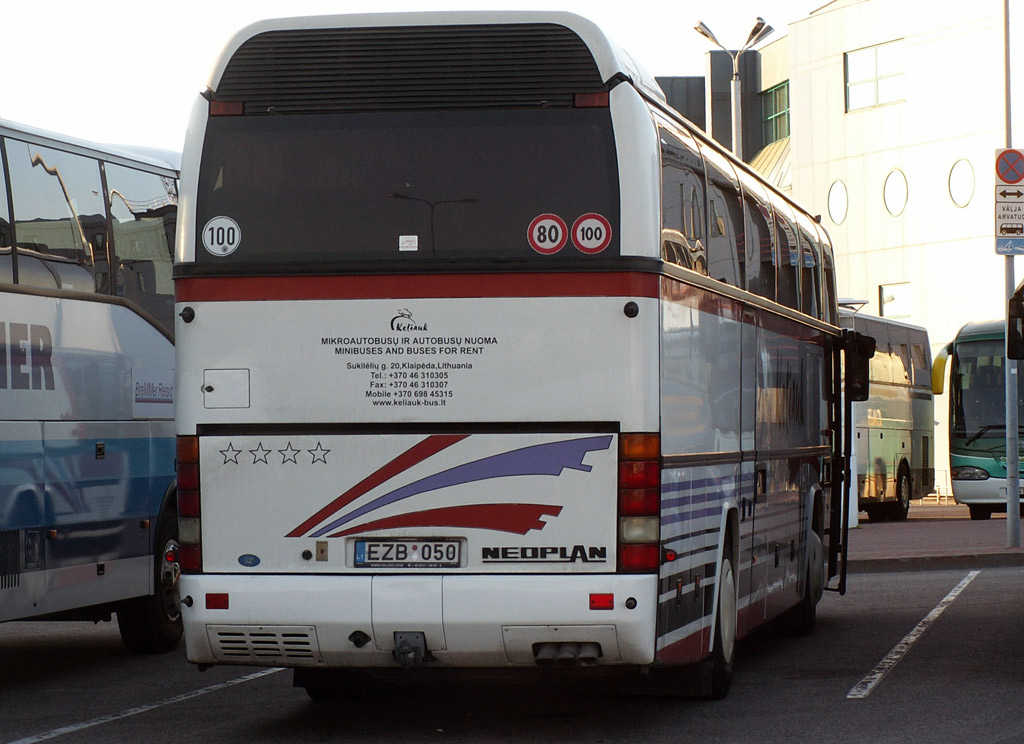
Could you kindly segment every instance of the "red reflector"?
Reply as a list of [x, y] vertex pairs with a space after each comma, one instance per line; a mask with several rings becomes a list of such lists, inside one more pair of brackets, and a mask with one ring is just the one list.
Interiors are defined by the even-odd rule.
[[202, 554], [200, 545], [182, 545], [179, 549], [179, 564], [180, 568], [183, 573], [200, 573], [202, 566]]
[[658, 543], [643, 543], [639, 544], [630, 544], [619, 546], [619, 571], [632, 573], [656, 571], [660, 567], [661, 551]]
[[649, 489], [624, 489], [619, 492], [619, 516], [655, 516], [660, 514], [660, 491], [656, 488]]
[[206, 609], [221, 609], [225, 610], [229, 608], [229, 595], [226, 593], [206, 593]]
[[174, 564], [178, 558], [177, 552], [173, 550], [169, 550], [165, 552], [164, 557], [165, 562]]
[[576, 93], [574, 96], [574, 106], [578, 108], [591, 107], [609, 107], [609, 93], [606, 91], [594, 93]]
[[180, 517], [200, 517], [200, 500], [199, 491], [193, 490], [179, 490], [178, 495], [178, 513]]
[[209, 109], [210, 116], [238, 116], [244, 114], [244, 102], [240, 101], [211, 101]]
[[619, 482], [620, 488], [632, 489], [655, 488], [660, 487], [660, 463], [654, 459], [645, 461], [631, 461], [621, 462], [619, 468]]
[[614, 609], [614, 595], [610, 593], [606, 594], [602, 593], [592, 593], [589, 597], [590, 610], [610, 610]]
[[176, 440], [176, 458], [179, 465], [183, 463], [198, 463], [199, 457], [199, 448], [198, 437], [190, 436], [179, 436]]
[[199, 487], [199, 468], [197, 464], [188, 464], [179, 462], [177, 469], [177, 486], [179, 490], [196, 491]]

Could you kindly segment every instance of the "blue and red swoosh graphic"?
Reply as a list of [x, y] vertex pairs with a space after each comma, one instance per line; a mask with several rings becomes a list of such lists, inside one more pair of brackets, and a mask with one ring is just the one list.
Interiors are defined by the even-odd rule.
[[566, 469], [590, 472], [592, 467], [582, 462], [589, 452], [607, 450], [614, 438], [610, 435], [584, 437], [533, 445], [490, 456], [446, 469], [390, 491], [350, 511], [344, 510], [359, 498], [416, 465], [467, 438], [470, 435], [434, 435], [427, 437], [350, 488], [288, 533], [287, 537], [338, 537], [373, 530], [408, 527], [448, 527], [488, 529], [523, 534], [532, 529], [543, 529], [542, 516], [557, 517], [563, 508], [558, 505], [527, 503], [470, 504], [408, 512], [355, 525], [351, 523], [379, 509], [413, 497], [453, 486], [493, 479], [526, 476], [543, 476], [558, 477]]

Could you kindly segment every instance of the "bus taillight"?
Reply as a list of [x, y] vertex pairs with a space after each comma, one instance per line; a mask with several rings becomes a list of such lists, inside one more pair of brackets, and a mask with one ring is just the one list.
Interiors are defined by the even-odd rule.
[[202, 566], [201, 553], [201, 519], [198, 437], [178, 436], [177, 441], [178, 531], [179, 543], [179, 563], [182, 573], [200, 573]]
[[244, 114], [244, 102], [240, 101], [230, 101], [212, 100], [209, 105], [209, 116], [239, 116]]
[[659, 434], [624, 434], [620, 436], [619, 457], [618, 510], [618, 568], [620, 572], [641, 573], [657, 571], [661, 563], [660, 536], [660, 500], [661, 466], [660, 439]]

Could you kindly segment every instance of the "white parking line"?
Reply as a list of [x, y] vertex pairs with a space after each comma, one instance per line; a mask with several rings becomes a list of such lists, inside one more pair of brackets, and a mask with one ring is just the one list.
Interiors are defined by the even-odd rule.
[[847, 699], [863, 699], [869, 696], [873, 689], [882, 679], [909, 651], [912, 646], [923, 634], [928, 628], [971, 582], [981, 571], [971, 571], [932, 610], [927, 616], [920, 621], [914, 629], [903, 638], [871, 672], [853, 687], [847, 695]]
[[158, 702], [131, 708], [121, 712], [62, 727], [40, 734], [12, 741], [6, 744], [31, 744], [48, 740], [96, 726], [143, 713], [162, 707], [175, 704], [242, 683], [266, 676], [283, 670], [283, 668], [271, 668], [177, 696]]

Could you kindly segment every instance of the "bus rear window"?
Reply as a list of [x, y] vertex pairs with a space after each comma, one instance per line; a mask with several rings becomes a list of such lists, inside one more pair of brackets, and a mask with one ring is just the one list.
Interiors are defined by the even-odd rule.
[[[196, 261], [208, 264], [297, 264], [356, 261], [429, 261], [433, 259], [545, 259], [618, 255], [619, 204], [616, 158], [608, 109], [523, 110], [264, 116], [210, 118], [199, 178]], [[580, 241], [568, 234], [577, 223]]]

